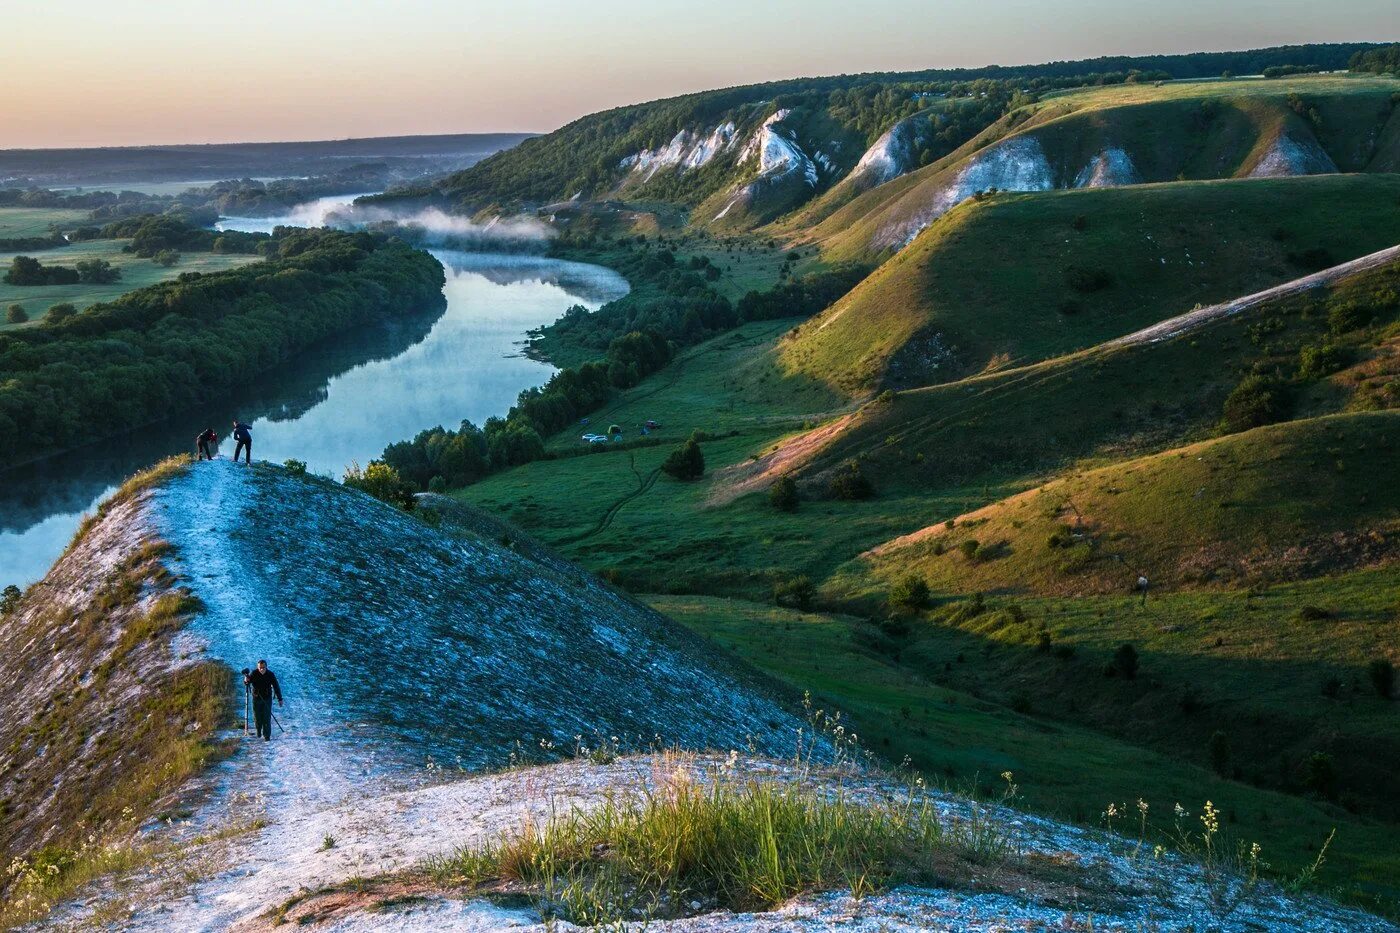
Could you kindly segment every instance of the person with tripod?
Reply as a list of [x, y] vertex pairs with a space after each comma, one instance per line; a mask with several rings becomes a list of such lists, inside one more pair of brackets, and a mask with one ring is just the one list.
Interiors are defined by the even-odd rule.
[[243, 669], [245, 692], [251, 696], [252, 706], [258, 736], [265, 741], [270, 741], [273, 720], [272, 703], [274, 695], [279, 706], [284, 703], [277, 677], [269, 668], [265, 659], [259, 659], [255, 670]]

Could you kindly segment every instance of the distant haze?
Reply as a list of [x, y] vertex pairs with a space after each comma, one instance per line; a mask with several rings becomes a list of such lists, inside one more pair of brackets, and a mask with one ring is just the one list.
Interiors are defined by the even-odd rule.
[[551, 129], [591, 111], [690, 91], [804, 75], [1036, 62], [1107, 55], [1226, 50], [1308, 42], [1393, 40], [1398, 36], [1395, 0], [1177, 0], [980, 0], [689, 0], [359, 0], [147, 0], [141, 3], [71, 0], [63, 3], [6, 3], [4, 53], [0, 57], [0, 148], [151, 144]]

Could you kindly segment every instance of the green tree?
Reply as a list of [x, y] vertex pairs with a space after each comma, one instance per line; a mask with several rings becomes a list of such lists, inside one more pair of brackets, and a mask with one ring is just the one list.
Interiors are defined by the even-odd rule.
[[1115, 650], [1111, 664], [1111, 669], [1117, 674], [1125, 679], [1131, 680], [1135, 678], [1139, 669], [1139, 658], [1135, 648], [1129, 643], [1123, 643]]
[[51, 324], [60, 322], [74, 317], [77, 313], [76, 307], [71, 303], [59, 303], [50, 307], [47, 312], [45, 318], [46, 322]]
[[21, 590], [16, 585], [7, 585], [0, 595], [0, 616], [8, 615], [16, 609], [22, 596]]
[[175, 266], [181, 260], [181, 255], [179, 251], [174, 249], [163, 249], [156, 252], [152, 258], [155, 263], [163, 267], [168, 268]]
[[797, 510], [799, 503], [799, 496], [796, 482], [789, 476], [785, 475], [779, 477], [770, 487], [768, 496], [770, 505], [780, 511], [791, 512]]
[[670, 476], [683, 481], [694, 480], [703, 476], [705, 469], [704, 457], [696, 437], [692, 435], [685, 443], [671, 452], [663, 463], [661, 469]]
[[112, 265], [109, 261], [98, 258], [93, 258], [77, 262], [75, 266], [80, 282], [86, 284], [110, 284], [119, 281], [121, 277], [121, 271]]
[[412, 511], [415, 504], [415, 486], [402, 478], [392, 467], [380, 461], [372, 461], [363, 470], [356, 464], [352, 464], [346, 471], [342, 481], [344, 485], [361, 491], [405, 511]]
[[29, 319], [28, 314], [20, 304], [16, 303], [9, 306], [6, 313], [6, 322], [12, 324], [26, 323]]
[[1280, 421], [1286, 417], [1289, 405], [1287, 387], [1277, 378], [1256, 374], [1244, 378], [1224, 401], [1222, 426], [1228, 432], [1238, 432]]
[[851, 461], [837, 472], [830, 485], [830, 492], [835, 498], [850, 501], [867, 499], [874, 495], [874, 489], [858, 461]]
[[930, 599], [930, 589], [926, 581], [916, 575], [910, 574], [899, 578], [892, 587], [889, 596], [889, 601], [892, 608], [903, 611], [915, 611], [926, 607]]

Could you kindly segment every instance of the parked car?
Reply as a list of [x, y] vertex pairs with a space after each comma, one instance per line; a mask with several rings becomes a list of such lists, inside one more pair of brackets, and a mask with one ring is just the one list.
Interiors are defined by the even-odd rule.
[[644, 422], [644, 427], [650, 430], [655, 430], [663, 426], [658, 422], [650, 419]]
[[589, 441], [589, 443], [597, 444], [598, 443], [605, 443], [609, 442], [609, 437], [598, 435], [593, 435]]
[[581, 436], [581, 440], [588, 443], [592, 443], [600, 440], [607, 440], [603, 436], [592, 433], [587, 433]]

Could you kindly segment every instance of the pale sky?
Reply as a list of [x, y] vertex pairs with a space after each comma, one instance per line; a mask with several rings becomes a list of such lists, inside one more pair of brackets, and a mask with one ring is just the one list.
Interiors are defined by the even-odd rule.
[[6, 39], [0, 59], [0, 148], [336, 138], [450, 132], [546, 131], [591, 111], [698, 90], [794, 76], [1050, 61], [1103, 55], [1238, 49], [1318, 41], [1392, 41], [1400, 37], [1396, 0], [927, 0], [395, 0], [0, 0]]

